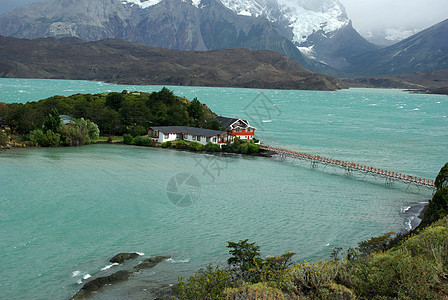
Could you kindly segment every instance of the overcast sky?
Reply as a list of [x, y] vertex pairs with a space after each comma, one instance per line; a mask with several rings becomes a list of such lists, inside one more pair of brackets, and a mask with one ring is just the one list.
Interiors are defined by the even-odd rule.
[[[339, 0], [346, 8], [348, 16], [353, 22], [353, 26], [359, 31], [364, 33], [378, 28], [397, 27], [425, 28], [435, 24], [448, 18], [448, 0]], [[41, 0], [0, 0], [0, 14], [9, 11], [16, 7], [28, 4], [34, 2], [41, 2]]]
[[345, 6], [348, 16], [352, 21], [354, 26], [358, 31], [363, 32], [390, 27], [420, 28], [424, 29], [448, 18], [448, 0], [338, 0]]

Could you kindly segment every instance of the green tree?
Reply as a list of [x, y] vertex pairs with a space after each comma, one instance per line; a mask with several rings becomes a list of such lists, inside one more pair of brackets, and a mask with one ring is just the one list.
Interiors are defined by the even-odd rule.
[[53, 108], [50, 112], [45, 120], [44, 119], [43, 128], [44, 132], [48, 131], [49, 130], [55, 133], [59, 132], [60, 131], [61, 121], [60, 115], [58, 110], [55, 108]]
[[448, 163], [446, 163], [441, 169], [435, 180], [435, 186], [437, 190], [441, 190], [443, 187], [448, 185]]
[[227, 261], [229, 266], [234, 272], [234, 273], [239, 280], [250, 282], [255, 282], [259, 280], [259, 278], [256, 273], [257, 266], [262, 265], [262, 260], [260, 256], [259, 246], [255, 245], [257, 243], [249, 243], [247, 238], [246, 240], [241, 240], [238, 242], [232, 242], [228, 241], [227, 247], [230, 248], [229, 252], [231, 256]]
[[187, 110], [189, 117], [193, 119], [194, 123], [193, 126], [198, 126], [200, 119], [201, 121], [204, 115], [203, 109], [203, 105], [199, 102], [197, 98], [194, 98], [189, 105], [188, 104]]
[[122, 107], [122, 105], [126, 98], [124, 97], [126, 96], [121, 93], [114, 92], [110, 93], [109, 93], [106, 98], [106, 106], [111, 108], [117, 111]]

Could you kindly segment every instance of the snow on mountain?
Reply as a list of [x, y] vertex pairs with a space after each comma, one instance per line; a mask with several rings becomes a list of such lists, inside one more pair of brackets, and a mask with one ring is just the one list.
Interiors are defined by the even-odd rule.
[[143, 8], [147, 8], [148, 7], [153, 6], [161, 2], [163, 0], [123, 0], [122, 3], [125, 4], [130, 4], [137, 5]]
[[[326, 34], [335, 31], [348, 25], [350, 21], [347, 17], [344, 6], [337, 0], [220, 0], [225, 6], [240, 15], [259, 17], [264, 17], [274, 23], [279, 23], [292, 31], [292, 41], [299, 44], [305, 42], [308, 36], [315, 32], [322, 30]], [[147, 8], [156, 5], [163, 0], [122, 0], [122, 3], [127, 4], [137, 5], [143, 8]], [[199, 7], [201, 0], [190, 0], [194, 6]], [[179, 0], [186, 3], [189, 0]]]
[[299, 44], [305, 42], [308, 36], [315, 32], [322, 30], [326, 34], [335, 31], [348, 25], [350, 21], [347, 16], [343, 5], [337, 0], [220, 0], [224, 5], [238, 14], [243, 15], [248, 15], [257, 17], [262, 16], [274, 23], [281, 23], [282, 25], [290, 28], [292, 32], [292, 41]]
[[[148, 8], [148, 7], [156, 5], [162, 1], [163, 0], [122, 0], [122, 3], [125, 4], [137, 5], [141, 7], [142, 8]], [[199, 7], [201, 0], [191, 0], [192, 5], [196, 6], [194, 7]], [[187, 0], [181, 0], [179, 1], [186, 2], [187, 2]]]

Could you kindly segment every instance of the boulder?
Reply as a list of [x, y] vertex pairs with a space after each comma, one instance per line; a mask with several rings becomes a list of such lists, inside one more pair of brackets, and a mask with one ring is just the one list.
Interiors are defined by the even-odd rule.
[[140, 255], [134, 252], [132, 253], [120, 253], [111, 258], [109, 261], [113, 263], [118, 263], [120, 264], [127, 260], [133, 259], [139, 256]]
[[154, 257], [148, 258], [144, 260], [133, 268], [133, 272], [137, 272], [143, 269], [152, 268], [154, 267], [159, 263], [171, 257], [165, 256], [156, 256]]
[[107, 276], [99, 277], [88, 282], [84, 284], [84, 285], [80, 290], [73, 298], [74, 299], [78, 299], [83, 297], [84, 296], [100, 289], [104, 286], [109, 284], [113, 284], [122, 281], [126, 280], [130, 277], [131, 273], [131, 272], [125, 270], [121, 270]]

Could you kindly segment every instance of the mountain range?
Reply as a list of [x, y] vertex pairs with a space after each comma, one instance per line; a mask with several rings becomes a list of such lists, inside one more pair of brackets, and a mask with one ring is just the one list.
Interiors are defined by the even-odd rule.
[[329, 67], [340, 68], [347, 65], [347, 59], [377, 48], [362, 38], [353, 28], [342, 5], [336, 0], [298, 0], [294, 5], [283, 0], [124, 0], [48, 0], [20, 8], [0, 16], [0, 35], [33, 39], [43, 37], [77, 37], [87, 41], [101, 40], [107, 38], [118, 38], [141, 43], [151, 46], [182, 50], [197, 50], [201, 51], [231, 48], [246, 48], [254, 50], [273, 50], [289, 56], [308, 68], [318, 71], [327, 71]]
[[87, 41], [115, 38], [142, 43], [149, 46], [180, 50], [201, 51], [236, 48], [245, 48], [255, 50], [270, 50], [289, 56], [306, 68], [321, 73], [342, 77], [360, 77], [417, 72], [427, 72], [448, 69], [448, 20], [438, 24], [391, 46], [380, 48], [362, 38], [353, 27], [341, 3], [337, 0], [156, 0], [47, 0], [16, 9], [0, 16], [0, 35], [32, 39], [47, 37], [63, 38], [74, 37]]

